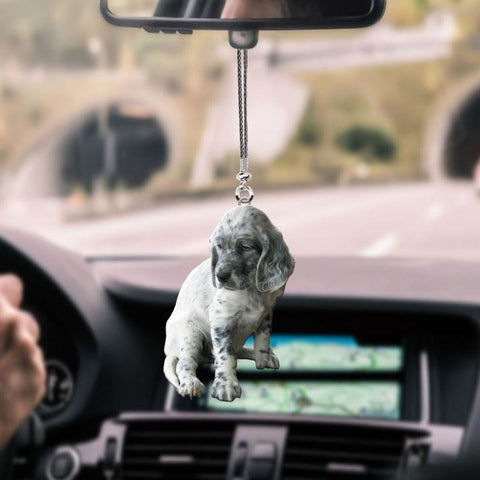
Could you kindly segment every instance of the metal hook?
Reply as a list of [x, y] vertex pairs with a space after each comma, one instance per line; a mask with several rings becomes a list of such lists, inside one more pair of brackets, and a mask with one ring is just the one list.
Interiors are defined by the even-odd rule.
[[235, 192], [235, 196], [238, 203], [238, 205], [248, 205], [253, 201], [254, 197], [254, 193], [253, 189], [249, 186], [245, 184], [241, 184], [243, 185], [238, 186]]

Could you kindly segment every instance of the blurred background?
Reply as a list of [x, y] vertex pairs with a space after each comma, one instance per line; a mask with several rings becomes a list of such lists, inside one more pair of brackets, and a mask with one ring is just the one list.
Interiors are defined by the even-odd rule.
[[[192, 35], [152, 35], [142, 31], [110, 27], [100, 16], [97, 1], [51, 0], [2, 0], [0, 22], [0, 224], [26, 229], [87, 255], [147, 254], [208, 255], [208, 237], [223, 213], [234, 205], [235, 175], [238, 169], [238, 125], [235, 52], [229, 47], [226, 32], [197, 32]], [[250, 157], [257, 207], [264, 209], [283, 232], [295, 255], [324, 255], [399, 256], [480, 259], [480, 170], [476, 168], [480, 155], [480, 10], [478, 0], [390, 0], [383, 22], [366, 30], [325, 32], [261, 32], [259, 46], [250, 53], [249, 90]]]

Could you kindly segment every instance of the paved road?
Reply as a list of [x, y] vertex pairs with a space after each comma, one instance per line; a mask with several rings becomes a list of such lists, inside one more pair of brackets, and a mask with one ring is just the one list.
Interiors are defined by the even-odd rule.
[[355, 34], [338, 37], [319, 37], [292, 39], [288, 39], [275, 43], [275, 56], [278, 68], [297, 71], [334, 70], [373, 65], [423, 61], [447, 57], [452, 54], [452, 46], [457, 30], [455, 17], [450, 11], [432, 11], [421, 25], [407, 28], [398, 28], [386, 22], [381, 22], [371, 28], [359, 32]]
[[[367, 257], [398, 256], [480, 259], [480, 201], [469, 182], [436, 185], [427, 183], [384, 186], [319, 188], [277, 192], [257, 192], [255, 205], [265, 210], [281, 230], [295, 255], [358, 255]], [[29, 229], [70, 248], [89, 254], [155, 254], [208, 255], [208, 238], [223, 213], [233, 205], [232, 197], [226, 195], [208, 199], [179, 201], [144, 211], [100, 220], [62, 223], [59, 216], [30, 209], [18, 210], [0, 209], [0, 223]], [[50, 204], [49, 209], [53, 212], [55, 207]]]

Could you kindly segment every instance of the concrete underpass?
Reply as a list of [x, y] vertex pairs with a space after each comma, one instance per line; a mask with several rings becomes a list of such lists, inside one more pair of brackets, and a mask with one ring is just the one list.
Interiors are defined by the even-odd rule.
[[444, 146], [443, 165], [444, 174], [448, 177], [457, 179], [466, 178], [472, 178], [474, 167], [480, 158], [480, 86], [462, 101], [454, 113], [450, 124], [448, 128]]

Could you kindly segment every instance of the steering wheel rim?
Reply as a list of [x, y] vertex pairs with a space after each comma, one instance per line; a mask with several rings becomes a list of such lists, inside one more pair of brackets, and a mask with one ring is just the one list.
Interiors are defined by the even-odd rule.
[[15, 455], [17, 449], [18, 443], [18, 432], [14, 437], [0, 453], [0, 480], [8, 480], [11, 478], [13, 463], [13, 459]]
[[33, 412], [27, 418], [14, 436], [0, 454], [0, 480], [9, 480], [11, 477], [13, 466], [13, 460], [19, 448], [36, 448], [41, 446], [44, 442], [45, 434], [43, 423], [37, 413]]

